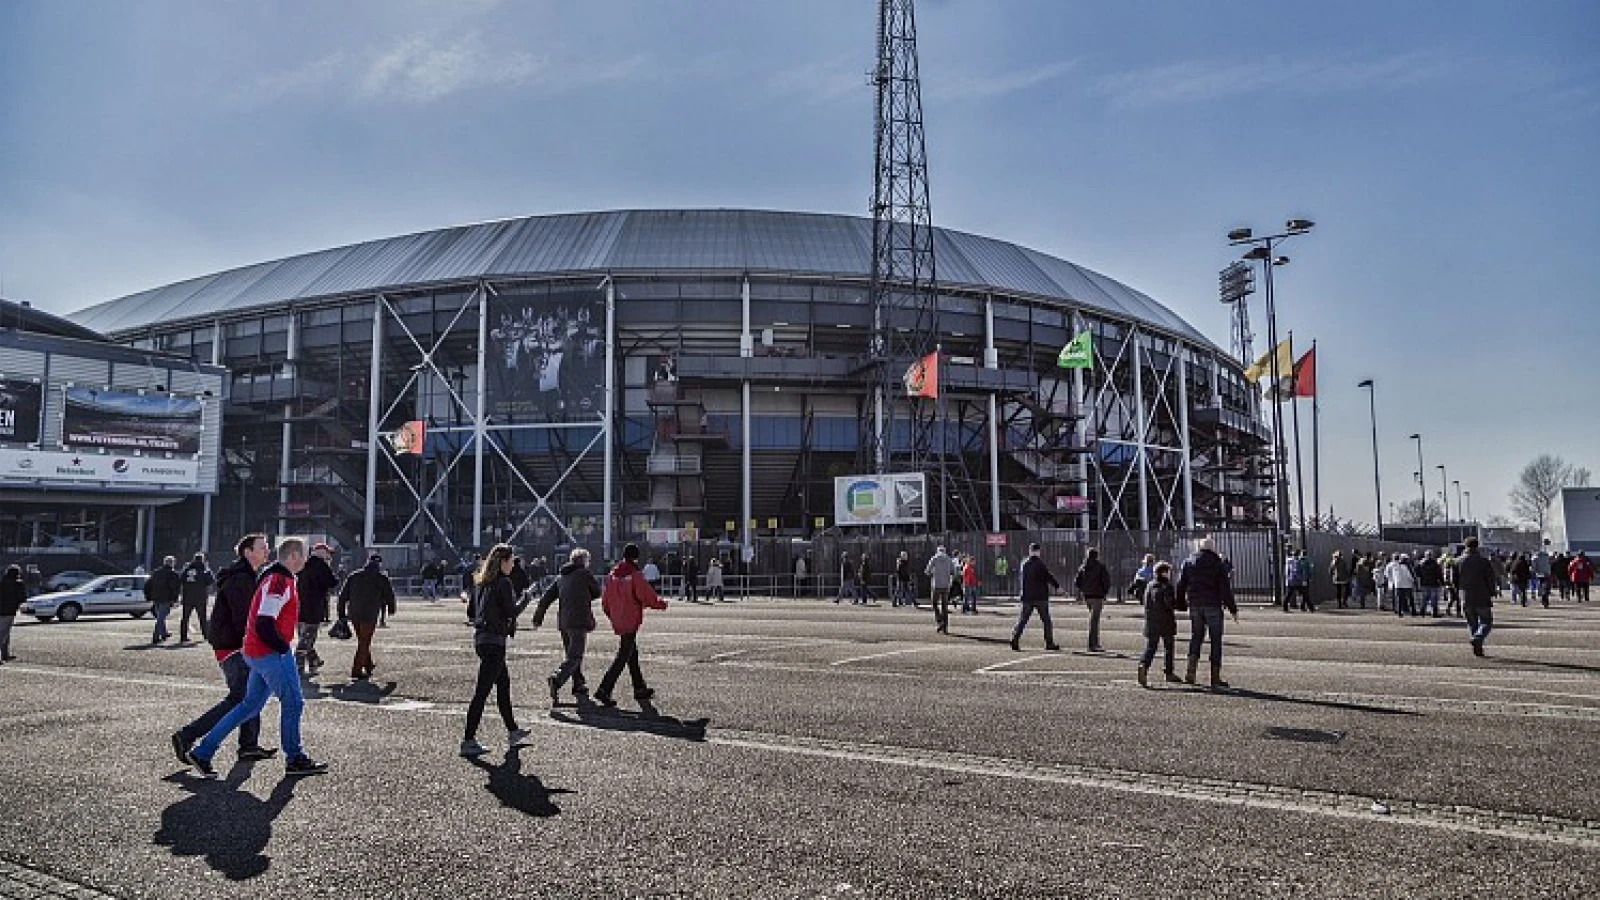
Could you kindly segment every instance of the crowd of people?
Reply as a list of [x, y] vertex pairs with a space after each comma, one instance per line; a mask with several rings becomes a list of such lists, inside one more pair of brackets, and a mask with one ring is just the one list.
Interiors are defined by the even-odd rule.
[[[1459, 567], [1467, 551], [1465, 543], [1457, 547], [1423, 551], [1418, 554], [1334, 551], [1329, 562], [1329, 574], [1338, 608], [1366, 608], [1369, 598], [1376, 609], [1391, 611], [1398, 616], [1464, 616]], [[1551, 548], [1547, 539], [1535, 553], [1493, 551], [1481, 554], [1491, 569], [1496, 592], [1510, 592], [1511, 602], [1526, 607], [1530, 598], [1536, 598], [1547, 609], [1553, 594], [1561, 599], [1587, 602], [1595, 568], [1584, 550], [1570, 555]], [[1285, 612], [1295, 608], [1315, 611], [1310, 595], [1311, 565], [1303, 550], [1290, 556], [1285, 569], [1286, 588], [1281, 605]]]

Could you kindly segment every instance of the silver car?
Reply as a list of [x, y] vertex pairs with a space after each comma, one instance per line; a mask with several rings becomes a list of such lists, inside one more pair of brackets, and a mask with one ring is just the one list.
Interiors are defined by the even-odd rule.
[[129, 614], [138, 619], [151, 611], [153, 605], [144, 597], [143, 588], [148, 575], [110, 575], [97, 577], [76, 588], [38, 595], [26, 601], [20, 608], [21, 614], [34, 616], [43, 622], [54, 618], [64, 622], [71, 622], [86, 614]]
[[46, 590], [56, 592], [73, 590], [100, 576], [95, 572], [83, 570], [67, 570], [46, 578], [43, 585]]

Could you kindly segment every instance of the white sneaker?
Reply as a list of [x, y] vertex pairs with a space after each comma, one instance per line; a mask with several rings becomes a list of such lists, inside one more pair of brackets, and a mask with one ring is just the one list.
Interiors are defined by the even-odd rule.
[[464, 758], [475, 758], [487, 754], [488, 752], [487, 748], [475, 740], [465, 740], [461, 742], [459, 754]]
[[531, 737], [531, 732], [525, 729], [518, 729], [508, 732], [508, 746], [513, 748], [521, 746]]

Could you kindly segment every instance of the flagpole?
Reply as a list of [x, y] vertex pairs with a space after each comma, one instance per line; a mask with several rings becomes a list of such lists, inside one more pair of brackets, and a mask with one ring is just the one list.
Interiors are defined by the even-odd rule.
[[1314, 338], [1311, 355], [1313, 361], [1312, 410], [1312, 461], [1313, 507], [1319, 519], [1319, 531], [1321, 526], [1320, 509], [1320, 440], [1319, 427], [1320, 393], [1317, 389], [1315, 382], [1317, 378], [1316, 367], [1319, 361], [1317, 353], [1317, 342]]
[[[1292, 423], [1294, 435], [1294, 453], [1295, 483], [1298, 515], [1300, 520], [1299, 529], [1299, 549], [1305, 549], [1307, 543], [1305, 510], [1304, 503], [1305, 498], [1300, 433], [1300, 423], [1298, 413], [1298, 396], [1291, 390], [1290, 396]], [[1293, 357], [1292, 329], [1288, 334], [1291, 352], [1290, 380], [1297, 380], [1298, 372], [1298, 361]], [[1282, 392], [1282, 383], [1273, 386], [1274, 391]]]

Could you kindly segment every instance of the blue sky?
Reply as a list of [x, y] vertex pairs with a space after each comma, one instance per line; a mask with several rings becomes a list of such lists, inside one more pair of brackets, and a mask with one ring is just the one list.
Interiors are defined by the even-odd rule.
[[[1317, 231], [1292, 243], [1278, 281], [1283, 326], [1321, 343], [1324, 506], [1371, 520], [1371, 459], [1363, 377], [1376, 378], [1386, 499], [1415, 497], [1412, 432], [1421, 431], [1432, 491], [1440, 462], [1471, 492], [1478, 517], [1506, 509], [1505, 493], [1523, 462], [1545, 451], [1600, 469], [1595, 356], [1600, 326], [1600, 3], [1232, 3], [943, 0], [918, 4], [918, 19], [934, 214], [939, 224], [1014, 241], [1094, 268], [1158, 297], [1226, 347], [1227, 319], [1215, 296], [1217, 271], [1232, 258], [1222, 234], [1236, 223], [1266, 229], [1293, 215], [1315, 218]], [[498, 217], [620, 207], [736, 206], [864, 213], [871, 184], [870, 89], [875, 4], [869, 0], [782, 2], [398, 0], [339, 2], [10, 0], [0, 5], [0, 274], [5, 295], [57, 312], [218, 269], [364, 239]]]

